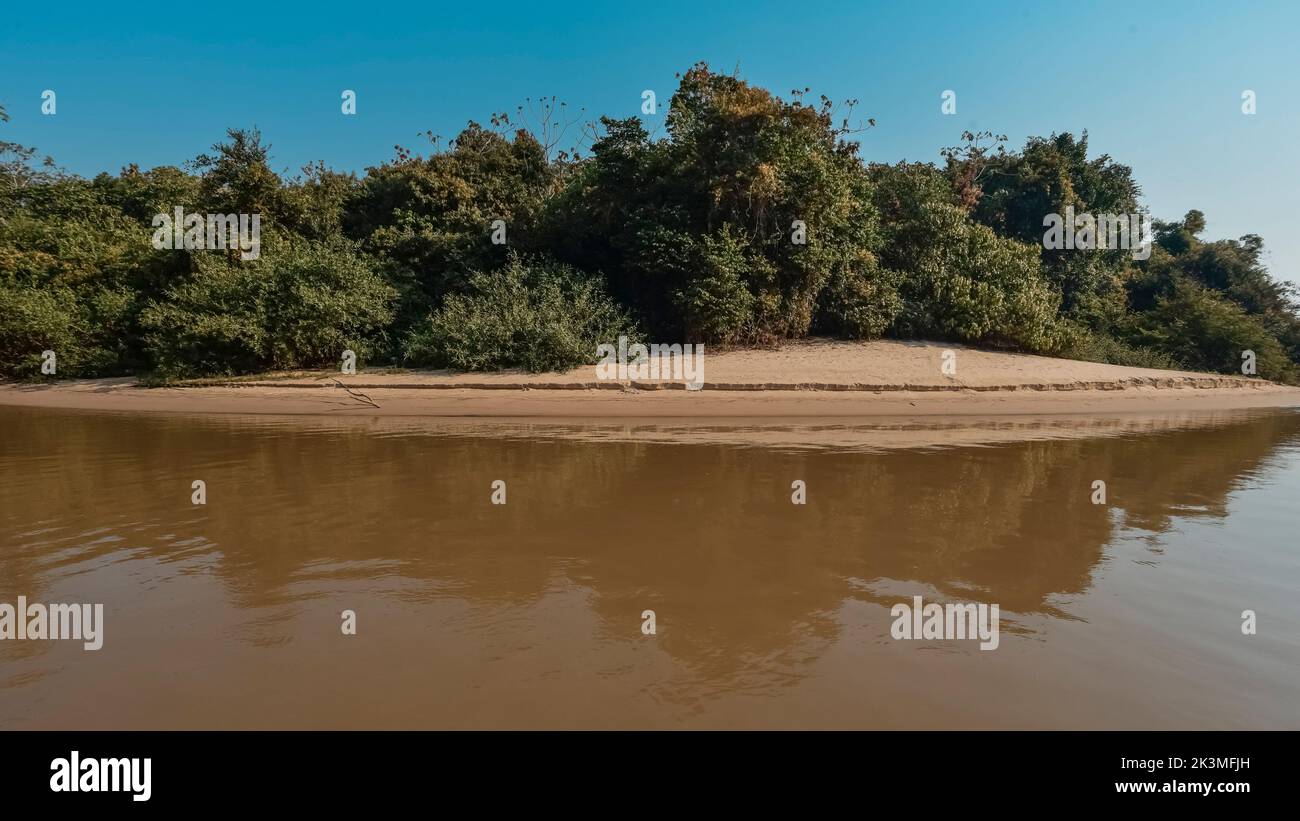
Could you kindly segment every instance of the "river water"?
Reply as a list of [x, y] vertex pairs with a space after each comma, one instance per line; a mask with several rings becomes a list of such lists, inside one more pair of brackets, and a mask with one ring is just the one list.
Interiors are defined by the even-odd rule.
[[[905, 422], [685, 426], [505, 423], [291, 417], [125, 415], [0, 407], [0, 603], [102, 603], [102, 649], [88, 651], [80, 641], [0, 640], [0, 728], [1300, 728], [1300, 413], [1282, 410], [1084, 424], [955, 423], [937, 433]], [[921, 595], [925, 602], [998, 604], [1000, 640], [995, 650], [963, 639], [894, 639], [891, 607]], [[194, 481], [205, 482], [206, 504], [193, 504]], [[806, 504], [792, 503], [794, 481], [806, 486]], [[496, 481], [504, 482], [504, 504], [492, 503]], [[1254, 634], [1242, 632], [1247, 610], [1254, 612]], [[1106, 503], [1095, 504], [1097, 480], [1105, 483]]]

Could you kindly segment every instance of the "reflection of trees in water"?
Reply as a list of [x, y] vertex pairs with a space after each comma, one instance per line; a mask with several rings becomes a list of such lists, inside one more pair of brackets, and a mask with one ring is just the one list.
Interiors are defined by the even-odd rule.
[[[0, 592], [39, 595], [51, 576], [78, 563], [133, 548], [165, 563], [203, 554], [240, 607], [272, 605], [325, 593], [343, 581], [389, 575], [420, 582], [396, 594], [415, 600], [451, 595], [486, 605], [532, 606], [559, 580], [591, 589], [591, 604], [609, 634], [635, 637], [640, 610], [659, 611], [662, 648], [693, 663], [737, 671], [740, 658], [771, 658], [835, 638], [838, 608], [849, 598], [895, 601], [863, 590], [892, 580], [889, 591], [935, 587], [944, 597], [998, 602], [1005, 611], [1042, 611], [1053, 594], [1085, 591], [1118, 519], [1130, 526], [1165, 531], [1175, 515], [1224, 516], [1228, 492], [1261, 468], [1277, 445], [1300, 437], [1300, 414], [1270, 414], [1209, 428], [1118, 438], [1040, 441], [985, 448], [877, 453], [789, 452], [705, 445], [679, 446], [388, 434], [356, 427], [323, 431], [233, 420], [4, 412], [3, 533], [36, 530], [40, 521], [68, 526], [50, 537], [4, 538], [0, 558]], [[189, 482], [197, 477], [208, 481], [208, 507], [189, 506]], [[809, 483], [808, 505], [790, 505], [790, 482], [798, 477]], [[509, 504], [489, 505], [490, 482], [508, 481]], [[1109, 506], [1090, 504], [1092, 480], [1107, 481]], [[91, 544], [106, 534], [68, 538], [98, 527], [125, 540]]]

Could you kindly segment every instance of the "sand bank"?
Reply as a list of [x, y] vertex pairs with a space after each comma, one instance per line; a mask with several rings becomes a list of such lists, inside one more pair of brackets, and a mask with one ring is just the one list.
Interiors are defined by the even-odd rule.
[[[777, 350], [742, 350], [707, 355], [703, 390], [687, 391], [681, 383], [599, 381], [593, 365], [558, 374], [417, 372], [293, 373], [147, 389], [131, 378], [0, 384], [0, 405], [140, 412], [469, 417], [542, 417], [556, 419], [701, 417], [744, 419], [752, 418], [1082, 415], [1105, 413], [1157, 413], [1300, 406], [1300, 390], [1252, 378], [1134, 368], [966, 348], [949, 344], [888, 341], [858, 342], [811, 341], [790, 343]], [[955, 351], [955, 374], [945, 374], [942, 367], [944, 350]]]

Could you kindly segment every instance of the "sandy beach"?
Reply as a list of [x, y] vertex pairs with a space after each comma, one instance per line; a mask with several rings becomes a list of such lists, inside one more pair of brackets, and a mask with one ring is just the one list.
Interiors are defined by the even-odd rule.
[[[831, 417], [982, 416], [1168, 412], [1300, 406], [1300, 390], [1254, 378], [1136, 368], [975, 349], [944, 343], [887, 341], [849, 342], [814, 340], [786, 344], [778, 349], [708, 353], [702, 390], [689, 391], [680, 381], [601, 381], [592, 365], [562, 373], [534, 374], [514, 371], [483, 374], [440, 371], [304, 372], [196, 382], [178, 386], [143, 388], [133, 377], [44, 383], [0, 384], [0, 405], [140, 412], [466, 417], [627, 418], [700, 417]], [[944, 351], [954, 351], [955, 375], [942, 370]]]

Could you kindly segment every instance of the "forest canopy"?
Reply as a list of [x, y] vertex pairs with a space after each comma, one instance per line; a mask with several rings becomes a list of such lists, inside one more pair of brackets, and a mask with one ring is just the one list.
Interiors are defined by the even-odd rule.
[[[806, 90], [784, 98], [698, 63], [683, 74], [657, 135], [641, 119], [599, 119], [584, 150], [559, 150], [551, 128], [528, 129], [499, 114], [423, 156], [400, 147], [394, 158], [357, 176], [314, 163], [289, 179], [272, 170], [270, 148], [256, 129], [237, 129], [183, 167], [128, 168], [87, 179], [67, 173], [33, 148], [0, 141], [0, 374], [38, 377], [43, 350], [57, 351], [59, 376], [147, 375], [170, 378], [335, 366], [346, 348], [370, 365], [559, 369], [595, 361], [597, 345], [623, 334], [665, 342], [764, 345], [807, 336], [923, 338], [1113, 363], [1240, 373], [1243, 351], [1254, 351], [1260, 377], [1293, 383], [1300, 380], [1300, 316], [1295, 289], [1266, 270], [1261, 237], [1205, 241], [1206, 216], [1196, 209], [1175, 220], [1154, 219], [1146, 258], [1118, 249], [1044, 248], [1044, 219], [1051, 214], [1139, 214], [1141, 189], [1128, 168], [1106, 155], [1090, 156], [1087, 133], [1033, 137], [1017, 150], [993, 134], [965, 134], [933, 164], [864, 162], [851, 123], [831, 101], [805, 102]], [[155, 247], [156, 217], [176, 212], [197, 215], [260, 215], [259, 247]]]

